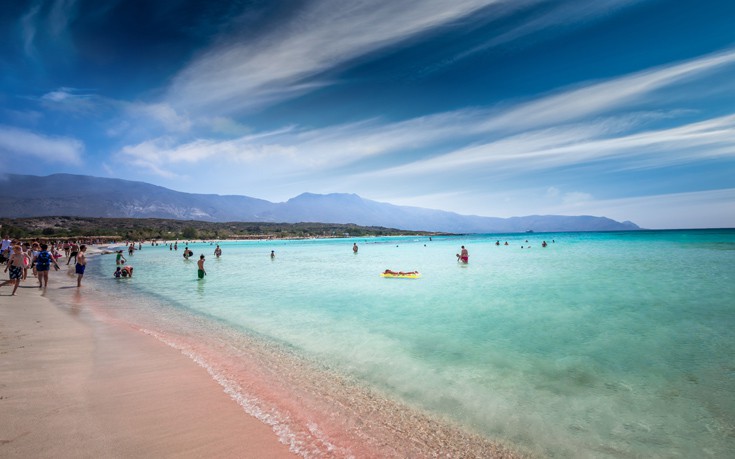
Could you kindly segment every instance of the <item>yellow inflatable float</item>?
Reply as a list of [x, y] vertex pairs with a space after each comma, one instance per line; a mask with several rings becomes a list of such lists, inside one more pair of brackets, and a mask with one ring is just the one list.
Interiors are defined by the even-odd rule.
[[398, 272], [390, 270], [385, 270], [381, 275], [381, 277], [388, 278], [397, 278], [416, 279], [421, 277], [421, 274], [417, 271], [406, 272], [398, 271]]

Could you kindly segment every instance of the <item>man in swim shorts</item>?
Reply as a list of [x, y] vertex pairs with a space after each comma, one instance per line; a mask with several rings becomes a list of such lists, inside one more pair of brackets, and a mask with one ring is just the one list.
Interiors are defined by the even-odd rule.
[[86, 254], [85, 256], [86, 249], [86, 245], [80, 245], [76, 260], [75, 271], [78, 276], [77, 283], [77, 287], [81, 287], [81, 281], [85, 271], [86, 267]]
[[200, 255], [200, 258], [197, 263], [198, 265], [198, 277], [199, 279], [203, 279], [206, 274], [206, 272], [204, 268], [205, 257], [202, 253], [202, 255]]
[[71, 251], [67, 261], [67, 265], [69, 265], [72, 259], [73, 257], [74, 259], [76, 264], [76, 258], [78, 254], [79, 248], [78, 244], [76, 242], [72, 242], [70, 250]]

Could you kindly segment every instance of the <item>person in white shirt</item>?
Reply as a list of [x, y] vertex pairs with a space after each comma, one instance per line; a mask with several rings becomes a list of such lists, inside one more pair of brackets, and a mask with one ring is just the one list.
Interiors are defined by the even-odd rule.
[[4, 252], [4, 251], [8, 250], [11, 244], [11, 241], [8, 235], [4, 235], [0, 247], [0, 252]]

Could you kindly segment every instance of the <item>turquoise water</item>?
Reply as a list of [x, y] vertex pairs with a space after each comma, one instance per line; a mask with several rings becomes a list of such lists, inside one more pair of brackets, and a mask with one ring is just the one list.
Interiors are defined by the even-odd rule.
[[[86, 277], [109, 298], [112, 309], [133, 310], [137, 315], [164, 316], [172, 309], [180, 316], [205, 321], [255, 338], [275, 343], [392, 398], [449, 419], [490, 438], [497, 439], [534, 454], [553, 457], [730, 457], [735, 449], [735, 230], [697, 230], [608, 233], [566, 233], [355, 239], [222, 242], [223, 257], [215, 259], [211, 243], [189, 244], [196, 256], [190, 261], [182, 260], [182, 244], [177, 252], [148, 245], [128, 259], [135, 268], [135, 279], [113, 280], [114, 255], [93, 258]], [[378, 275], [385, 269], [421, 271], [421, 279], [384, 279]], [[207, 278], [197, 281], [195, 259], [205, 254]], [[470, 250], [470, 264], [458, 265], [455, 255], [463, 244]], [[352, 242], [358, 242], [359, 254], [352, 254]]]

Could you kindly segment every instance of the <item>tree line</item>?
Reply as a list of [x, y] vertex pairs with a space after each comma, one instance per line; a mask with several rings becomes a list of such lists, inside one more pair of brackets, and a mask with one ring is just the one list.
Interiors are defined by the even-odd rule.
[[374, 226], [361, 226], [353, 224], [307, 223], [233, 222], [215, 222], [145, 218], [101, 218], [62, 216], [1, 219], [2, 234], [21, 239], [30, 238], [42, 238], [115, 237], [126, 240], [173, 240], [178, 239], [191, 240], [198, 239], [213, 240], [247, 238], [298, 238], [321, 237], [357, 237], [403, 235], [437, 235], [433, 232], [410, 231]]

